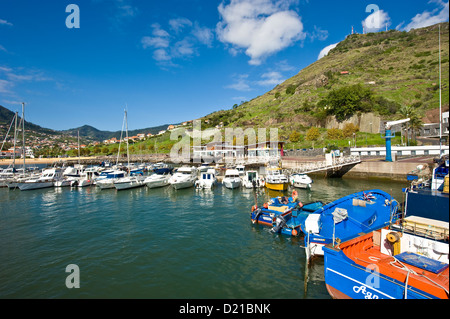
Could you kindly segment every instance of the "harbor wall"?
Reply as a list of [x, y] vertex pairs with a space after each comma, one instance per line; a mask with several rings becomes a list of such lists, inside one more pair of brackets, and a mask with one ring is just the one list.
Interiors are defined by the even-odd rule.
[[416, 170], [417, 166], [423, 164], [419, 162], [404, 162], [368, 161], [363, 161], [356, 165], [345, 174], [344, 177], [351, 178], [382, 178], [401, 181], [407, 181], [407, 174], [412, 171]]

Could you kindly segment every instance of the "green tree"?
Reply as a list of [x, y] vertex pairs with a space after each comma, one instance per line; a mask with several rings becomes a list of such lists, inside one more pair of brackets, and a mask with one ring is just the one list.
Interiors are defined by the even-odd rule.
[[320, 136], [319, 129], [315, 127], [311, 127], [306, 133], [306, 140], [311, 141], [316, 141]]
[[342, 130], [341, 130], [337, 128], [332, 128], [327, 130], [327, 138], [330, 139], [342, 139], [344, 135], [343, 134]]
[[327, 105], [327, 115], [335, 115], [337, 120], [342, 121], [360, 111], [366, 112], [371, 110], [373, 102], [373, 93], [369, 88], [365, 87], [360, 84], [355, 84], [357, 85], [348, 86], [333, 90], [329, 93], [325, 99], [325, 101], [320, 103], [322, 105]]
[[346, 123], [344, 127], [342, 132], [343, 132], [344, 137], [348, 137], [353, 136], [353, 133], [355, 133], [359, 131], [359, 127], [355, 125], [352, 123]]
[[295, 93], [296, 87], [297, 86], [290, 84], [292, 85], [289, 85], [286, 89], [286, 94], [291, 95]]
[[289, 139], [290, 141], [294, 143], [299, 142], [301, 137], [301, 134], [299, 132], [295, 131], [294, 131], [290, 134]]

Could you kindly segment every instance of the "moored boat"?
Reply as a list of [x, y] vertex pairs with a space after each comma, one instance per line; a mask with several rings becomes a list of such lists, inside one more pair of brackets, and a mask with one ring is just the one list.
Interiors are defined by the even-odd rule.
[[18, 184], [18, 186], [21, 191], [53, 187], [55, 182], [62, 179], [62, 172], [61, 168], [53, 168], [49, 169], [45, 169], [38, 178], [30, 179]]
[[287, 177], [282, 173], [282, 169], [278, 167], [269, 167], [265, 179], [265, 187], [272, 190], [283, 191], [287, 190], [289, 185], [289, 181]]
[[222, 181], [222, 183], [226, 188], [233, 189], [240, 187], [242, 181], [239, 174], [239, 171], [235, 169], [227, 169], [225, 173], [225, 175]]
[[153, 165], [152, 170], [154, 173], [162, 175], [165, 174], [171, 174], [174, 168], [170, 165], [165, 163], [160, 162]]
[[181, 189], [186, 188], [193, 187], [195, 182], [197, 179], [197, 169], [194, 167], [190, 167], [184, 166], [177, 169], [177, 170], [172, 176], [169, 180], [169, 184], [171, 184], [174, 189]]
[[213, 188], [216, 184], [217, 182], [216, 171], [214, 168], [210, 168], [205, 172], [201, 172], [200, 175], [199, 179], [195, 181], [195, 187], [198, 189], [209, 189]]
[[301, 229], [305, 236], [304, 238], [307, 261], [311, 256], [323, 256], [323, 246], [351, 239], [357, 237], [359, 233], [379, 229], [388, 226], [398, 218], [398, 202], [389, 194], [381, 190], [371, 190], [359, 192], [343, 197], [324, 206], [318, 211], [307, 216], [301, 223]]
[[115, 179], [114, 182], [114, 187], [118, 190], [122, 190], [140, 187], [145, 185], [144, 180], [145, 182], [146, 177], [144, 175], [143, 171], [139, 169], [135, 169], [135, 170], [130, 171], [130, 175], [122, 178]]
[[264, 181], [259, 175], [257, 171], [250, 170], [252, 171], [246, 171], [245, 174], [242, 179], [242, 185], [246, 188], [250, 189], [254, 187], [258, 188], [266, 186]]
[[295, 187], [305, 189], [311, 189], [313, 181], [308, 175], [304, 174], [294, 174], [290, 176], [290, 182], [293, 187]]
[[155, 188], [167, 186], [169, 185], [169, 180], [171, 176], [172, 175], [166, 174], [157, 174], [155, 173], [145, 178], [144, 182], [148, 188]]
[[325, 282], [328, 291], [333, 298], [340, 299], [445, 299], [449, 299], [449, 272], [448, 263], [449, 245], [448, 240], [449, 224], [430, 219], [422, 219], [421, 223], [426, 236], [422, 236], [404, 228], [400, 229], [383, 229], [370, 232], [334, 246], [330, 244], [324, 247]]
[[319, 210], [323, 205], [322, 201], [317, 201], [304, 204], [297, 200], [297, 195], [295, 190], [291, 198], [285, 196], [272, 198], [268, 203], [266, 203], [261, 207], [252, 206], [251, 220], [253, 224], [261, 224], [267, 226], [272, 227], [272, 232], [290, 236], [298, 236], [301, 232], [300, 226], [302, 221], [310, 214]]

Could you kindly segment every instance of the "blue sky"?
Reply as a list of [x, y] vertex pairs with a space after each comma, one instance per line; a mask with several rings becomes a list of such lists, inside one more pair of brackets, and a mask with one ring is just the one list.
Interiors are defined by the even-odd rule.
[[[41, 126], [59, 130], [72, 128], [87, 124], [102, 130], [121, 130], [124, 107], [128, 107], [129, 129], [136, 129], [191, 120], [221, 109], [226, 109], [263, 94], [315, 61], [350, 33], [353, 25], [355, 32], [378, 32], [387, 29], [408, 30], [447, 21], [449, 14], [448, 1], [440, 0], [422, 1], [381, 1], [247, 0], [70, 0], [66, 1], [0, 0], [0, 104], [13, 111], [21, 111], [21, 101], [26, 103], [26, 119]], [[79, 11], [79, 20], [72, 19], [75, 11], [65, 9], [70, 4], [77, 4]], [[79, 28], [68, 28], [65, 21], [69, 17], [69, 24], [79, 21]]]

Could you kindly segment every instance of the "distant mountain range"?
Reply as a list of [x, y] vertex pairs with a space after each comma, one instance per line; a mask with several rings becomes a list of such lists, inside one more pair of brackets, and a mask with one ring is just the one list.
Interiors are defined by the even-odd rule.
[[[31, 130], [37, 133], [43, 133], [53, 135], [67, 135], [76, 137], [79, 130], [80, 138], [95, 141], [101, 141], [115, 137], [120, 139], [121, 131], [102, 131], [88, 125], [83, 126], [66, 130], [59, 131], [45, 128], [27, 121], [25, 121], [25, 127], [27, 130]], [[14, 116], [14, 112], [0, 105], [0, 125], [6, 125], [4, 129], [0, 131], [5, 134]], [[133, 136], [139, 133], [149, 134], [147, 133], [155, 134], [162, 130], [166, 130], [169, 124], [165, 124], [159, 126], [129, 131], [127, 135]], [[20, 120], [20, 113], [18, 122]]]
[[[80, 127], [67, 130], [59, 131], [65, 134], [73, 136], [77, 136], [79, 130], [80, 136], [93, 139], [99, 141], [101, 141], [115, 137], [120, 139], [121, 131], [102, 131], [88, 125], [85, 125]], [[166, 130], [169, 124], [166, 124], [158, 126], [128, 131], [128, 136], [134, 136], [140, 133], [149, 134], [147, 133], [155, 134], [162, 130]]]

